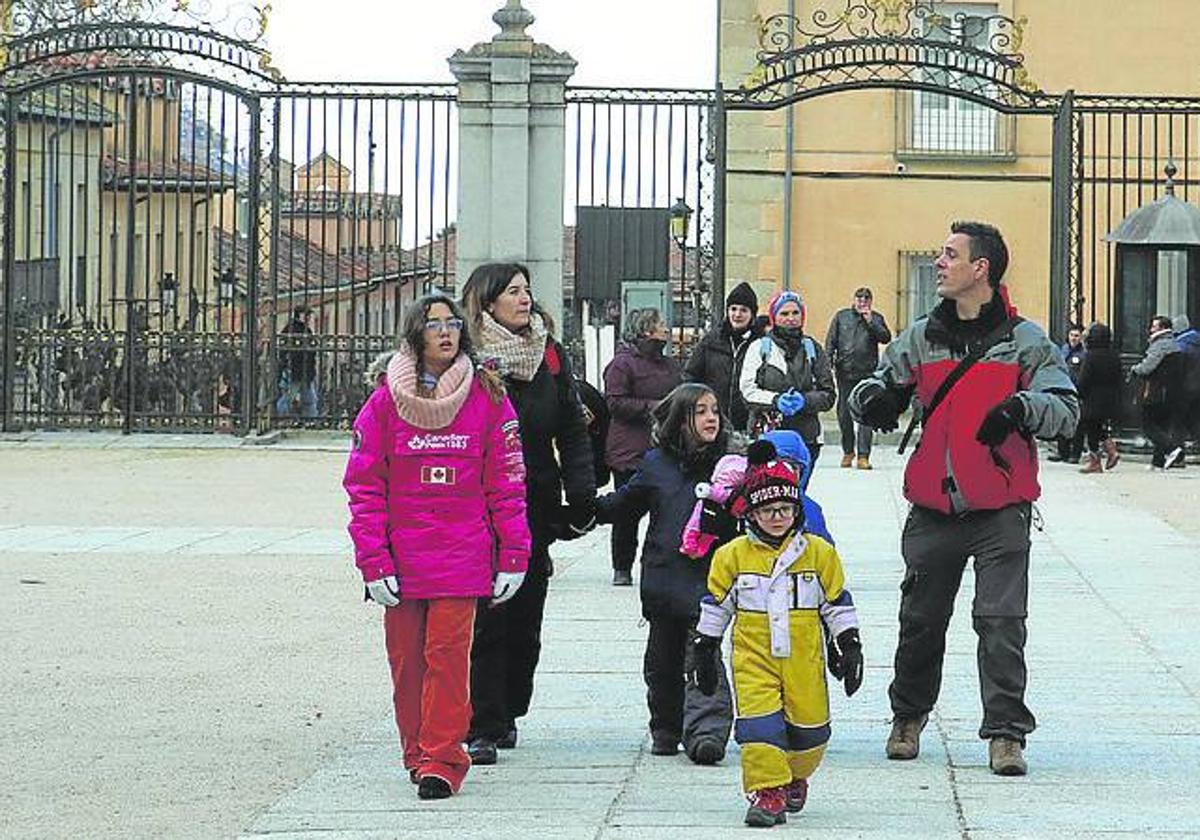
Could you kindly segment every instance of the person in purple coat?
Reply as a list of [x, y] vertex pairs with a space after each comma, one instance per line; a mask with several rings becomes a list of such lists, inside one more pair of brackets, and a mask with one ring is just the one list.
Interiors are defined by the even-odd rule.
[[[619, 490], [637, 471], [647, 450], [651, 448], [651, 411], [682, 379], [677, 361], [663, 354], [670, 331], [656, 308], [645, 308], [629, 311], [622, 341], [604, 372], [605, 397], [611, 414], [606, 447], [606, 461], [611, 469], [615, 488]], [[611, 536], [611, 548], [614, 586], [632, 586], [632, 568], [637, 549], [637, 521], [614, 520]]]

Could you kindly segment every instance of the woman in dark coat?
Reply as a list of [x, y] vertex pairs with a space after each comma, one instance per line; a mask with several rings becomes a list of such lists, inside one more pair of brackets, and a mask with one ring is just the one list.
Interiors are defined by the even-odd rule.
[[[1112, 426], [1120, 418], [1122, 375], [1119, 353], [1112, 347], [1112, 332], [1104, 323], [1095, 323], [1089, 329], [1085, 337], [1087, 351], [1076, 383], [1081, 403], [1080, 431], [1084, 434], [1086, 450], [1080, 472], [1091, 473], [1112, 469], [1119, 460], [1117, 445], [1111, 434]], [[1103, 446], [1103, 464], [1100, 458]]]
[[685, 381], [701, 382], [710, 386], [718, 396], [722, 412], [731, 422], [731, 428], [736, 431], [745, 431], [750, 416], [739, 386], [739, 376], [746, 351], [764, 332], [756, 323], [757, 298], [748, 283], [743, 282], [735, 286], [726, 299], [726, 316], [719, 325], [707, 333], [693, 350], [684, 368]]
[[471, 659], [471, 697], [473, 713], [467, 748], [474, 764], [495, 764], [498, 748], [514, 748], [517, 739], [516, 720], [527, 713], [533, 690], [533, 679], [540, 652], [540, 633], [549, 579], [554, 571], [548, 547], [559, 536], [580, 536], [594, 525], [595, 486], [591, 447], [580, 399], [565, 351], [552, 335], [553, 323], [531, 298], [529, 270], [518, 263], [489, 263], [473, 271], [463, 290], [463, 307], [481, 362], [500, 373], [517, 416], [526, 472], [526, 502], [532, 545], [527, 575], [518, 593], [504, 604], [490, 608], [482, 603], [477, 611]]
[[[648, 512], [650, 519], [641, 558], [640, 592], [643, 616], [650, 624], [644, 659], [644, 677], [647, 687], [653, 755], [676, 755], [681, 740], [690, 759], [699, 764], [711, 764], [722, 759], [732, 723], [732, 708], [728, 684], [721, 668], [721, 684], [715, 695], [706, 696], [693, 685], [684, 686], [685, 660], [689, 638], [699, 615], [700, 598], [705, 594], [710, 556], [697, 560], [680, 553], [681, 536], [695, 504], [695, 486], [710, 479], [714, 465], [728, 450], [728, 436], [715, 393], [707, 386], [693, 382], [679, 386], [653, 410], [655, 448], [647, 452], [639, 470], [619, 490], [597, 500], [597, 519], [602, 522], [627, 521], [635, 525]], [[730, 532], [717, 545], [736, 535]]]
[[[681, 381], [677, 362], [663, 353], [670, 332], [656, 308], [634, 309], [628, 314], [623, 340], [604, 372], [605, 396], [611, 415], [606, 447], [607, 462], [613, 472], [614, 486], [618, 489], [631, 478], [651, 444], [651, 409]], [[616, 521], [613, 526], [611, 540], [613, 585], [632, 585], [632, 568], [637, 549], [637, 523]]]

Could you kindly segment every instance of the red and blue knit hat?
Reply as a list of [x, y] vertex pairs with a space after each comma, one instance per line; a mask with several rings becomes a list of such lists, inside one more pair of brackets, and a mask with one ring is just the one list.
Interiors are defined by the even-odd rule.
[[754, 510], [765, 505], [778, 502], [788, 502], [797, 506], [802, 505], [800, 484], [801, 474], [796, 465], [789, 461], [779, 459], [772, 443], [761, 440], [754, 443], [747, 452], [747, 469], [740, 490], [730, 506], [730, 513], [739, 518], [745, 518]]
[[787, 303], [795, 303], [801, 312], [801, 326], [803, 326], [806, 319], [806, 309], [802, 298], [799, 293], [791, 290], [779, 290], [773, 294], [768, 303], [768, 315], [771, 326], [775, 326], [777, 314]]

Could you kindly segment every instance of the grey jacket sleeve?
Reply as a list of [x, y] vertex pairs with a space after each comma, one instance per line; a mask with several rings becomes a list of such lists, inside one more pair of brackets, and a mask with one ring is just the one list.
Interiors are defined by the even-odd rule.
[[1148, 345], [1146, 355], [1142, 360], [1132, 367], [1131, 371], [1134, 375], [1145, 378], [1151, 376], [1166, 356], [1172, 345], [1172, 341], [1155, 340]]
[[1019, 362], [1023, 389], [1016, 394], [1025, 407], [1024, 427], [1034, 436], [1044, 439], [1073, 436], [1079, 419], [1080, 409], [1077, 393], [1061, 355], [1047, 337], [1038, 330], [1039, 338], [1027, 343], [1019, 342]]
[[851, 415], [857, 420], [861, 420], [861, 404], [859, 398], [863, 389], [871, 386], [867, 383], [875, 383], [896, 392], [898, 406], [905, 406], [916, 384], [917, 348], [923, 340], [923, 321], [908, 328], [888, 344], [881, 357], [879, 365], [872, 375], [859, 382], [848, 397], [848, 405]]

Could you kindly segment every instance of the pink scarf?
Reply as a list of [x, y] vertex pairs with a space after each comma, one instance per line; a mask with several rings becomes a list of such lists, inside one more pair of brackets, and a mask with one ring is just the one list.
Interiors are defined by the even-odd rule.
[[387, 383], [399, 415], [405, 421], [421, 429], [432, 430], [446, 428], [455, 418], [468, 397], [474, 378], [474, 367], [467, 354], [460, 354], [438, 380], [432, 397], [419, 396], [417, 392], [417, 360], [406, 346], [394, 354], [387, 367]]

